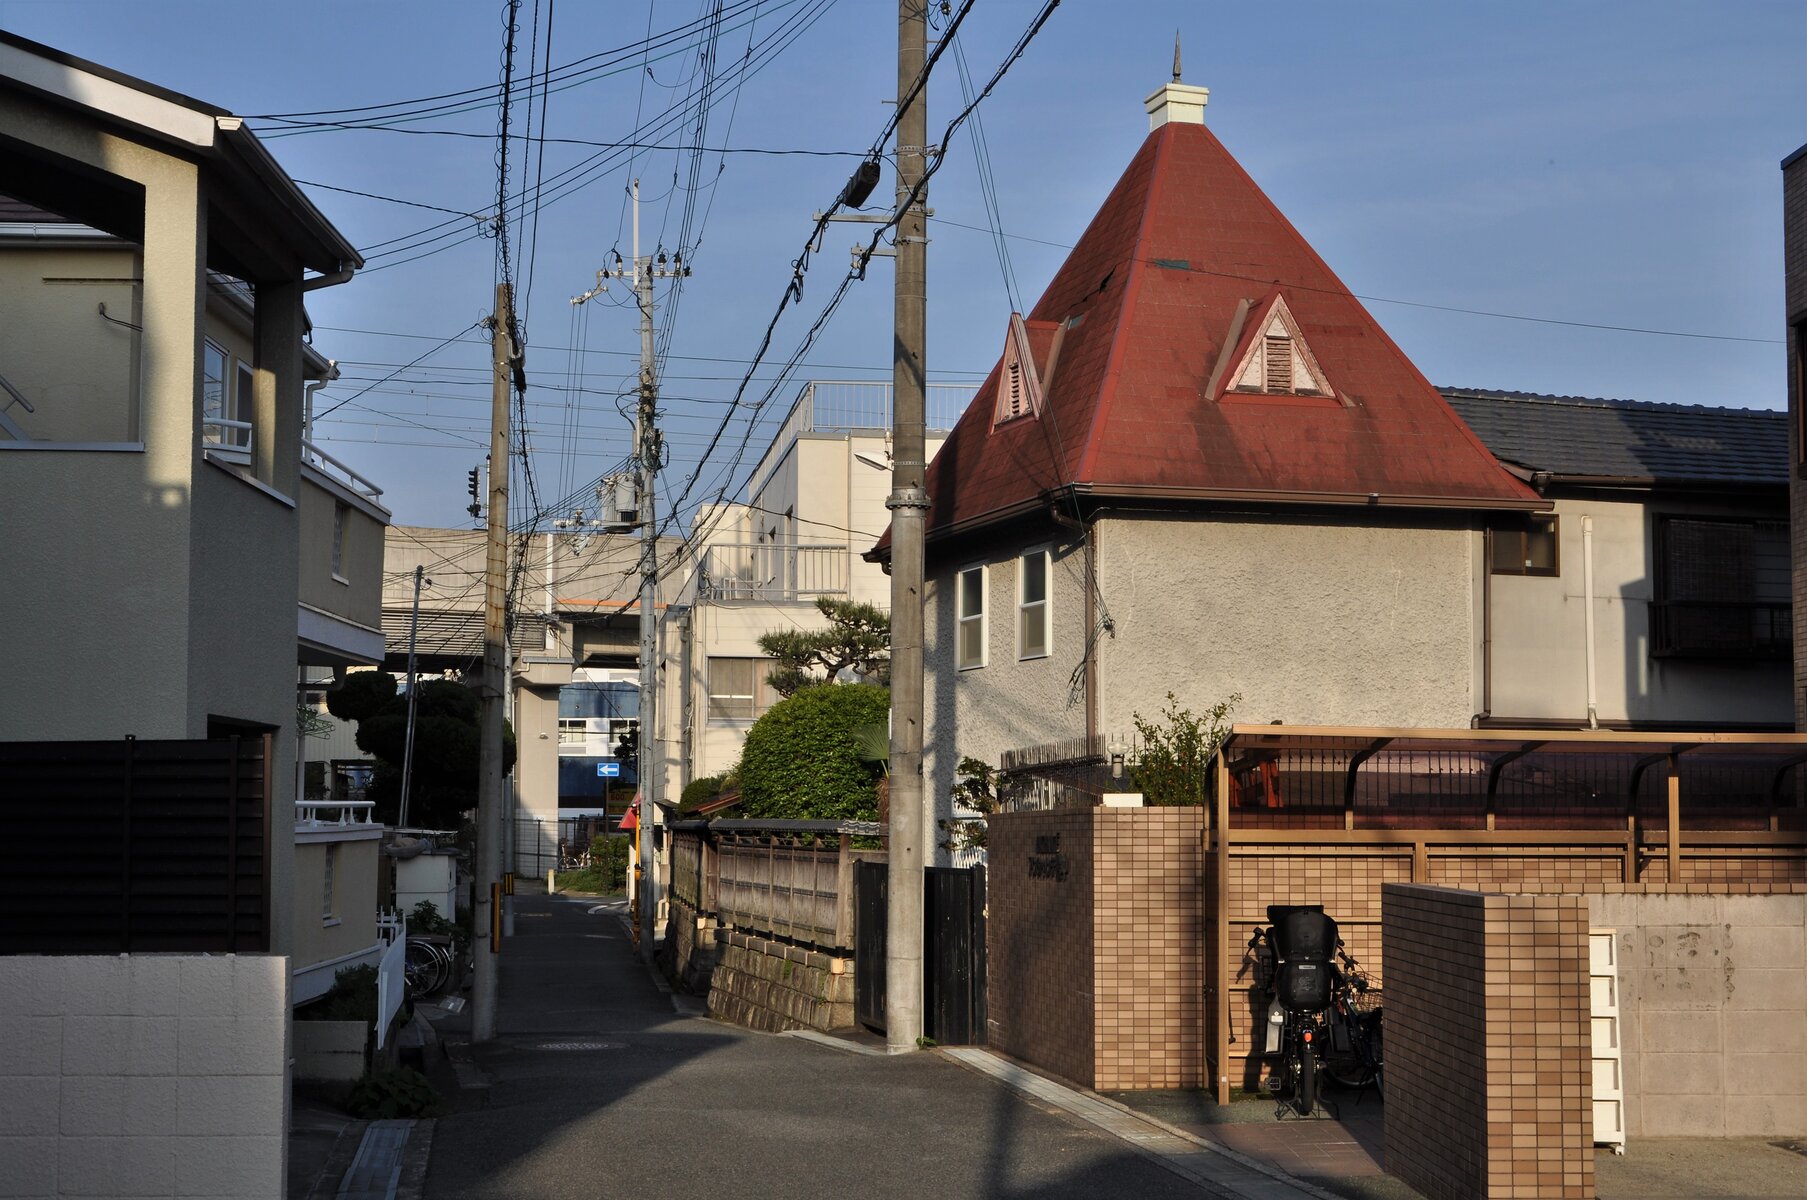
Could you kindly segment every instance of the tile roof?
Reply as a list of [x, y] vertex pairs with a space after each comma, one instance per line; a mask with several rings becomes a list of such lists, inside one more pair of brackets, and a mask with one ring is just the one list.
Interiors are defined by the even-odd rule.
[[[1028, 317], [1066, 326], [1041, 417], [991, 427], [1000, 370], [993, 371], [928, 469], [931, 538], [1039, 506], [1049, 491], [1071, 484], [1097, 493], [1149, 497], [1361, 504], [1479, 508], [1537, 508], [1537, 496], [1500, 465], [1204, 125], [1172, 122], [1151, 132]], [[1206, 394], [1239, 312], [1260, 305], [1281, 294], [1340, 400]]]
[[1613, 479], [1667, 483], [1787, 486], [1788, 477], [1788, 418], [1786, 412], [1446, 388], [1442, 395], [1500, 460], [1557, 477]]

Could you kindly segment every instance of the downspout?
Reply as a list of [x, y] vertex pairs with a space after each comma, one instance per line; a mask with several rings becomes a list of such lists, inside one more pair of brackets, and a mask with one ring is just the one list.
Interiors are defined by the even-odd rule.
[[303, 441], [309, 442], [313, 441], [313, 432], [315, 400], [316, 392], [338, 380], [341, 374], [336, 360], [328, 360], [328, 369], [323, 379], [309, 383], [306, 388], [303, 419]]
[[1582, 521], [1584, 592], [1584, 635], [1586, 659], [1586, 709], [1589, 729], [1598, 729], [1597, 702], [1594, 591], [1593, 522], [1592, 516], [1583, 516]]
[[1477, 729], [1485, 719], [1491, 718], [1492, 648], [1492, 604], [1491, 581], [1495, 544], [1495, 532], [1491, 525], [1484, 528], [1483, 547], [1483, 560], [1481, 564], [1482, 584], [1481, 602], [1482, 606], [1482, 706], [1472, 723]]

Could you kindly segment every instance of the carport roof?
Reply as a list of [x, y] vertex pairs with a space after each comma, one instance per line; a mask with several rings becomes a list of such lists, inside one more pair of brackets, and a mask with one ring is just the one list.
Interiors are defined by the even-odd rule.
[[1223, 746], [1226, 754], [1253, 751], [1299, 751], [1373, 753], [1380, 751], [1456, 751], [1480, 754], [1575, 754], [1686, 755], [1691, 758], [1718, 757], [1797, 759], [1807, 761], [1807, 733], [1686, 732], [1635, 732], [1615, 730], [1536, 730], [1247, 725], [1234, 725]]

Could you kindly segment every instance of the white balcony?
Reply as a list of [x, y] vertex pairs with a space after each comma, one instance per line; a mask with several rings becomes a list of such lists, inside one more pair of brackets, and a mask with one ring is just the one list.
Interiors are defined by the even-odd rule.
[[712, 545], [705, 551], [698, 579], [699, 600], [780, 602], [810, 599], [820, 596], [840, 596], [848, 593], [849, 549], [844, 545], [797, 546], [769, 543]]

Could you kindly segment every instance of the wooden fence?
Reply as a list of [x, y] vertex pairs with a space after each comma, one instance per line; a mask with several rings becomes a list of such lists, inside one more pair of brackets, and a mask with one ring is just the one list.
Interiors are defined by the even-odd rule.
[[141, 951], [262, 952], [270, 945], [271, 736], [219, 740], [0, 743], [0, 954], [104, 954]]
[[679, 822], [672, 827], [671, 886], [674, 897], [699, 914], [714, 915], [722, 926], [761, 936], [775, 937], [824, 950], [851, 952], [854, 943], [853, 864], [859, 861], [884, 861], [884, 850], [855, 848], [854, 841], [882, 836], [876, 822], [737, 821]]

